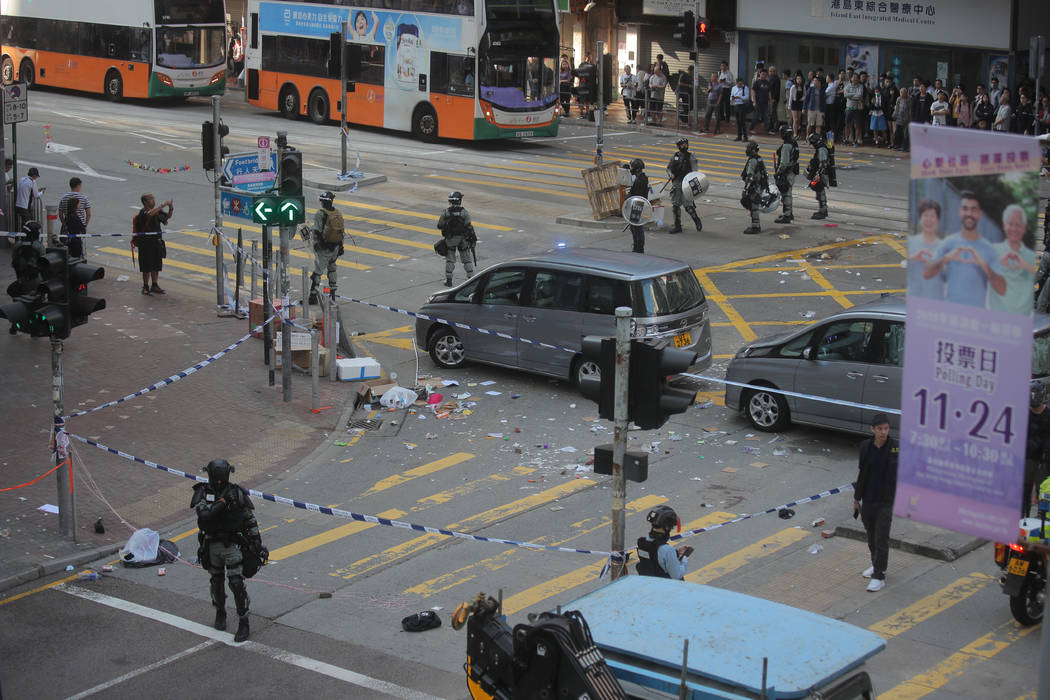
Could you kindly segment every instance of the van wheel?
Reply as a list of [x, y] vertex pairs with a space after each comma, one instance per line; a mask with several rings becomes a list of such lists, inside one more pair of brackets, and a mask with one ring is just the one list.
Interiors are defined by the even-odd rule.
[[14, 81], [14, 68], [12, 59], [10, 57], [4, 56], [0, 62], [0, 80], [4, 84], [12, 84]]
[[465, 350], [462, 342], [454, 331], [448, 327], [442, 327], [431, 333], [428, 345], [428, 351], [435, 364], [444, 369], [456, 369], [462, 367], [465, 363]]
[[299, 116], [299, 95], [294, 87], [289, 86], [283, 89], [280, 95], [279, 104], [279, 109], [282, 116], [289, 119], [297, 119]]
[[19, 70], [19, 80], [26, 83], [28, 87], [32, 87], [35, 83], [35, 71], [33, 62], [27, 58], [21, 62]]
[[112, 70], [107, 73], [104, 86], [104, 91], [107, 98], [112, 101], [117, 102], [121, 101], [123, 94], [122, 78], [119, 72], [115, 70]]
[[594, 377], [600, 379], [601, 375], [601, 371], [599, 365], [593, 361], [582, 358], [577, 358], [572, 374], [572, 379], [574, 383], [578, 388], [582, 386], [586, 377]]
[[784, 397], [780, 394], [762, 390], [749, 390], [746, 394], [743, 402], [745, 415], [754, 428], [766, 432], [775, 432], [785, 429], [790, 423], [789, 409]]
[[413, 134], [424, 141], [429, 142], [436, 141], [438, 133], [438, 121], [436, 113], [429, 104], [418, 105], [413, 114], [412, 125]]
[[311, 93], [308, 102], [308, 113], [310, 118], [314, 123], [322, 125], [328, 121], [330, 109], [329, 100], [326, 92], [319, 89]]

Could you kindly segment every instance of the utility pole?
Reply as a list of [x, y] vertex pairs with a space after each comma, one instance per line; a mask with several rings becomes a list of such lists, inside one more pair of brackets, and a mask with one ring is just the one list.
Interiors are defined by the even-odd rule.
[[[630, 322], [632, 311], [629, 307], [617, 307], [615, 311], [616, 323], [615, 346], [616, 350], [614, 394], [614, 428], [612, 478], [613, 482], [612, 533], [611, 552], [625, 552], [625, 514], [626, 486], [623, 465], [625, 459], [629, 424], [628, 413], [629, 366], [630, 356]], [[610, 566], [611, 581], [627, 574], [626, 556], [618, 562], [614, 561]]]
[[[270, 271], [272, 251], [271, 226], [264, 224], [262, 228], [262, 248], [263, 270], [262, 280], [263, 308], [262, 316], [264, 320], [269, 317], [272, 305], [270, 292], [271, 286]], [[273, 363], [271, 359], [271, 354], [273, 343], [273, 328], [275, 323], [265, 323], [263, 331], [264, 362], [268, 367], [268, 386], [275, 386], [275, 376]]]
[[[294, 228], [282, 223], [279, 230], [281, 313], [282, 322], [282, 380], [283, 402], [290, 402], [292, 398], [292, 350], [291, 326], [287, 322], [290, 318], [290, 280], [287, 272], [290, 262], [290, 242]], [[278, 162], [283, 164], [283, 157], [287, 147], [287, 131], [277, 131]], [[282, 177], [278, 182], [284, 182]]]
[[[222, 149], [220, 133], [221, 99], [219, 95], [213, 95], [211, 99], [212, 103], [213, 145], [215, 156], [215, 166], [213, 186], [214, 210], [214, 226], [217, 231], [221, 230], [222, 222], [220, 183], [222, 178]], [[217, 310], [221, 313], [226, 305], [225, 292], [222, 270], [223, 255], [222, 250], [222, 245], [217, 232], [215, 242], [215, 261]]]
[[347, 61], [347, 36], [349, 38], [350, 16], [349, 13], [344, 21], [340, 42], [340, 71], [341, 93], [340, 111], [341, 115], [340, 121], [341, 131], [341, 175], [345, 177], [348, 173], [347, 164], [348, 130], [347, 120], [348, 108], [348, 101], [347, 82], [348, 78]]
[[[694, 37], [693, 66], [694, 70], [692, 84], [692, 90], [691, 111], [689, 122], [691, 131], [695, 132], [698, 130], [699, 94], [700, 70], [699, 51], [697, 31], [697, 26], [693, 27]], [[701, 0], [696, 0], [695, 18], [698, 22], [702, 16], [701, 11]]]
[[76, 542], [75, 524], [76, 520], [71, 472], [63, 463], [69, 458], [67, 440], [64, 429], [64, 389], [62, 356], [63, 352], [63, 342], [61, 338], [51, 338], [52, 392], [54, 435], [54, 466], [58, 467], [56, 471], [57, 495], [59, 522], [59, 533], [64, 537], [70, 537]]
[[597, 109], [595, 113], [595, 118], [597, 122], [596, 135], [596, 151], [595, 164], [599, 166], [603, 165], [603, 147], [604, 143], [603, 120], [605, 106], [604, 99], [604, 82], [603, 70], [604, 42], [600, 40], [597, 43], [597, 64], [596, 68], [597, 84]]

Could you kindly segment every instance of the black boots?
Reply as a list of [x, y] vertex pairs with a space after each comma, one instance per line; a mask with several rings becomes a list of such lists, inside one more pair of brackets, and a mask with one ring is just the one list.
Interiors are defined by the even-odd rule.
[[249, 622], [248, 615], [250, 602], [242, 576], [229, 576], [229, 584], [235, 600], [237, 614], [239, 615], [238, 627], [234, 637], [234, 642], [242, 642], [248, 639], [249, 633]]
[[756, 225], [752, 225], [744, 230], [743, 233], [750, 235], [762, 233], [760, 227]]
[[674, 224], [672, 228], [667, 232], [671, 234], [674, 234], [682, 232], [680, 211], [675, 210], [674, 215]]
[[775, 223], [791, 223], [793, 220], [793, 215], [789, 214], [783, 214], [775, 219]]
[[212, 603], [216, 610], [215, 619], [213, 625], [215, 629], [222, 631], [226, 631], [227, 621], [227, 616], [225, 608], [226, 597], [225, 594], [225, 583], [222, 574], [216, 575], [212, 575], [210, 579], [210, 588]]
[[695, 208], [687, 208], [687, 211], [692, 219], [694, 223], [697, 232], [701, 232], [703, 227], [702, 222], [700, 218], [697, 214]]
[[827, 209], [821, 209], [811, 215], [811, 219], [823, 219], [827, 218], [828, 214]]

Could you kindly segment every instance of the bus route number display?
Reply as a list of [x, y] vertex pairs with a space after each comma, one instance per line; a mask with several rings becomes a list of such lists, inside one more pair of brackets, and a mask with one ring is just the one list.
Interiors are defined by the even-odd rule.
[[26, 83], [15, 83], [2, 87], [2, 101], [3, 121], [4, 125], [28, 121], [28, 91]]

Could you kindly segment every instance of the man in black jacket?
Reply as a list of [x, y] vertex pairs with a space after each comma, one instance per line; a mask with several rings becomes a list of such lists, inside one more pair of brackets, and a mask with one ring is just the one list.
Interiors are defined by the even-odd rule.
[[870, 593], [884, 589], [888, 559], [889, 539], [897, 480], [899, 446], [897, 441], [889, 437], [890, 428], [887, 414], [879, 413], [874, 416], [871, 423], [873, 437], [861, 443], [860, 449], [858, 478], [855, 484], [854, 517], [860, 515], [866, 532], [872, 565], [861, 574], [871, 579], [867, 588]]

